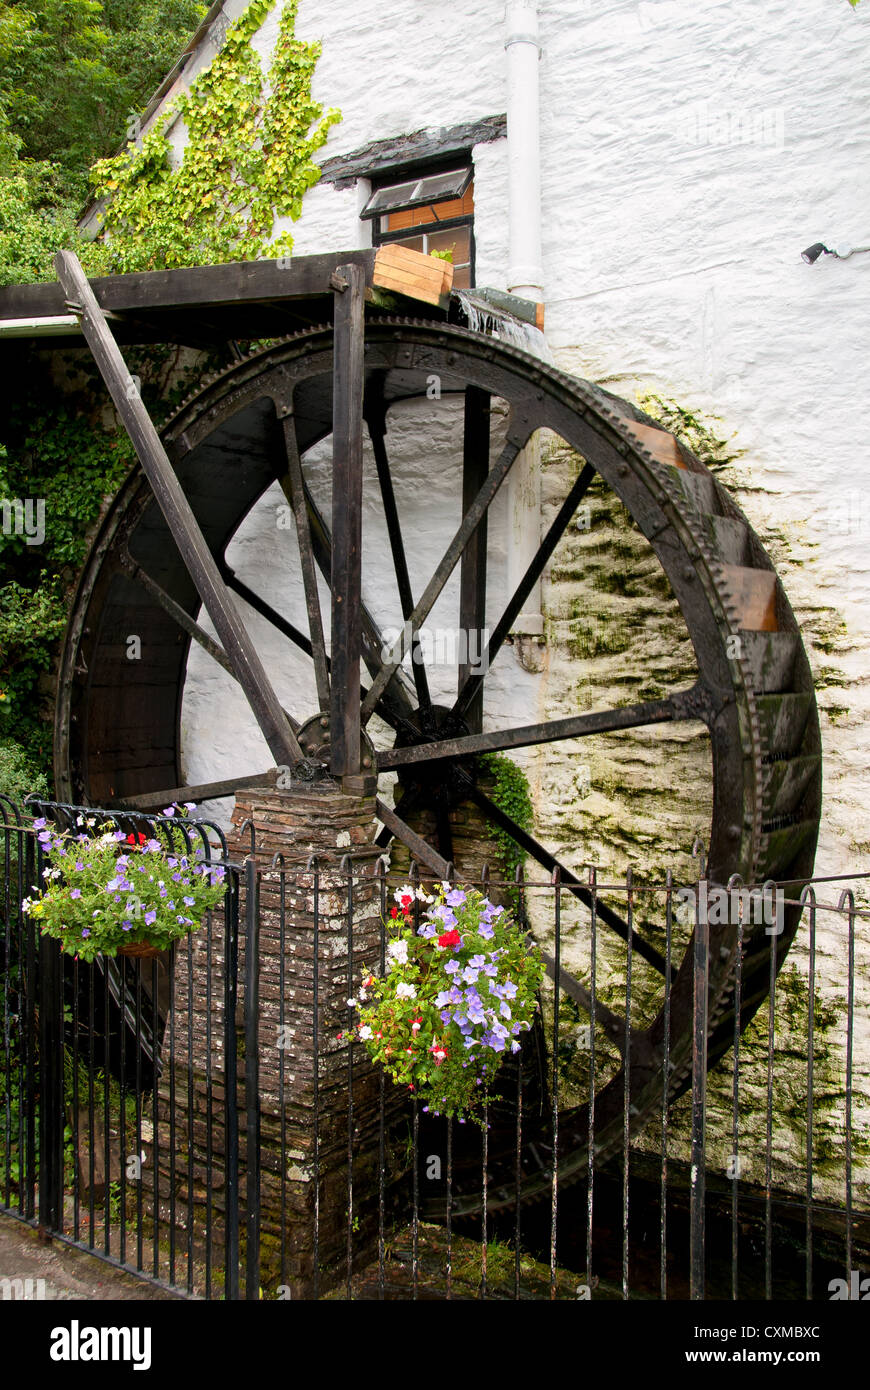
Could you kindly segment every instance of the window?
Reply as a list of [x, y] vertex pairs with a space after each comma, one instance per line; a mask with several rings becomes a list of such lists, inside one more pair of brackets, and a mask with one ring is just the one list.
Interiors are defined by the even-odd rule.
[[374, 245], [397, 242], [425, 253], [450, 251], [455, 273], [454, 284], [456, 288], [470, 288], [474, 278], [474, 247], [473, 228], [474, 206], [472, 169], [466, 165], [435, 172], [405, 173], [400, 181], [378, 182], [361, 214], [363, 218], [372, 221], [372, 239]]

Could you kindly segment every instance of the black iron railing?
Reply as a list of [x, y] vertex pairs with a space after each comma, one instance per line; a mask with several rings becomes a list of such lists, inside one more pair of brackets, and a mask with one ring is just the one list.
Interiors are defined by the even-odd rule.
[[[861, 1107], [870, 1072], [870, 1021], [857, 990], [856, 930], [868, 876], [768, 886], [768, 896], [706, 882], [702, 861], [696, 882], [605, 881], [592, 869], [572, 884], [481, 876], [479, 887], [517, 913], [547, 953], [540, 1017], [515, 1058], [505, 1063], [483, 1127], [434, 1117], [419, 1098], [397, 1089], [348, 1036], [349, 1005], [364, 970], [384, 971], [395, 876], [375, 850], [299, 862], [260, 856], [252, 826], [232, 855], [218, 826], [179, 821], [192, 843], [228, 870], [225, 901], [186, 942], [158, 958], [73, 961], [19, 907], [45, 867], [32, 816], [71, 826], [78, 816], [128, 830], [151, 825], [143, 815], [32, 803], [23, 809], [0, 797], [0, 1210], [149, 1280], [200, 1298], [823, 1299], [852, 1297], [870, 1263], [870, 1145]], [[733, 915], [737, 950], [717, 961], [714, 903]], [[607, 930], [608, 913], [629, 926], [623, 940]]]

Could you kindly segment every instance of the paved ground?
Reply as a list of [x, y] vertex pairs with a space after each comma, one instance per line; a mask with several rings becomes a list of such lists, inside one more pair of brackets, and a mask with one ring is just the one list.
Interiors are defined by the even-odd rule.
[[[17, 1298], [98, 1301], [119, 1300], [134, 1301], [175, 1300], [177, 1296], [116, 1269], [94, 1257], [60, 1243], [44, 1244], [33, 1229], [0, 1214], [0, 1301]], [[6, 1284], [7, 1279], [25, 1281], [23, 1285]]]

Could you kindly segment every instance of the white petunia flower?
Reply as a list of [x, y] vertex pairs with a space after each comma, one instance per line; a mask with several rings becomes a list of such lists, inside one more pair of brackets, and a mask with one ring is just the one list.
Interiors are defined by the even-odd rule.
[[396, 992], [397, 997], [402, 998], [414, 999], [417, 995], [417, 990], [415, 985], [410, 983], [401, 982], [397, 987]]
[[372, 1037], [372, 1028], [366, 1025], [359, 1028], [359, 1036], [361, 1040], [366, 1040]]
[[392, 962], [403, 964], [408, 963], [408, 944], [406, 940], [400, 939], [389, 944], [387, 948], [387, 955]]
[[348, 1007], [353, 1008], [357, 1008], [357, 1000], [351, 998], [346, 1001]]

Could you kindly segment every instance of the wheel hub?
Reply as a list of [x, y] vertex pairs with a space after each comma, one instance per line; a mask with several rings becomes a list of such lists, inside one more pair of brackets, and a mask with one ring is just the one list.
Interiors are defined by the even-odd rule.
[[[297, 737], [307, 761], [320, 767], [325, 772], [329, 772], [331, 756], [330, 716], [328, 712], [322, 711], [303, 723], [299, 729]], [[360, 765], [365, 772], [370, 772], [375, 765], [375, 749], [364, 730], [360, 740]]]
[[[468, 798], [469, 780], [476, 785], [477, 759], [471, 757], [459, 760], [455, 759], [422, 763], [399, 770], [399, 781], [403, 789], [418, 788], [423, 792], [424, 800], [428, 800], [437, 793], [442, 796], [446, 790], [451, 809]], [[426, 712], [416, 711], [407, 722], [410, 727], [400, 730], [396, 740], [396, 747], [404, 747], [467, 735], [470, 731], [466, 722], [447, 707], [433, 704]], [[413, 736], [412, 729], [420, 736]]]

